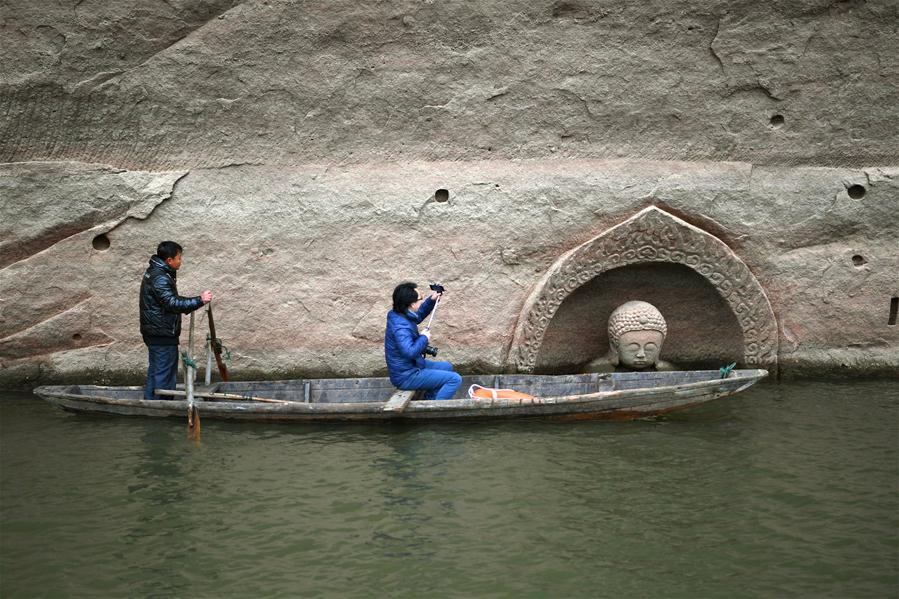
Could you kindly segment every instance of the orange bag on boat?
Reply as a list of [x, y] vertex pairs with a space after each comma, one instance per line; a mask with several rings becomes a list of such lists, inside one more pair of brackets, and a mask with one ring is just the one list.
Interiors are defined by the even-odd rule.
[[489, 388], [474, 384], [469, 387], [469, 397], [472, 399], [536, 399], [531, 395], [511, 389], [501, 389]]

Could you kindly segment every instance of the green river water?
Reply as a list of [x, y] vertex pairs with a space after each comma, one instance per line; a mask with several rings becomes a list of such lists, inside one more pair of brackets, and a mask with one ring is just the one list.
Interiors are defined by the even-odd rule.
[[182, 422], [77, 416], [58, 411], [31, 394], [0, 392], [0, 595], [4, 597], [897, 597], [899, 590], [899, 382], [764, 384], [735, 397], [653, 421], [552, 423], [544, 421], [367, 425], [273, 425], [204, 421], [201, 444], [190, 444]]

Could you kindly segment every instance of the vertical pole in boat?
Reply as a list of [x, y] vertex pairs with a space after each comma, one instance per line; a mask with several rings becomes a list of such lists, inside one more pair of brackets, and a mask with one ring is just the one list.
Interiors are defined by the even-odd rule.
[[206, 353], [205, 384], [207, 387], [211, 385], [212, 359], [211, 342], [211, 337], [209, 333], [207, 333], [206, 338], [206, 344], [205, 349]]
[[188, 408], [188, 438], [199, 441], [200, 436], [200, 420], [198, 411], [194, 400], [193, 387], [195, 372], [195, 364], [191, 358], [194, 327], [194, 313], [191, 311], [190, 320], [188, 346], [184, 356], [184, 360], [186, 369], [185, 380], [185, 385]]
[[209, 329], [209, 333], [211, 340], [211, 346], [219, 371], [221, 377], [223, 381], [228, 381], [228, 372], [222, 357], [222, 346], [221, 341], [217, 338], [215, 328], [212, 310], [212, 304], [210, 301], [206, 306]]

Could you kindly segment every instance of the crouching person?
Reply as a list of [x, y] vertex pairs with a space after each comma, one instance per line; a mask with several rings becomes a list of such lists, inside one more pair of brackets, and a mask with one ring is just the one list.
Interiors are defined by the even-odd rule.
[[437, 300], [442, 294], [433, 291], [426, 299], [418, 290], [415, 283], [408, 282], [399, 284], [393, 291], [393, 309], [388, 312], [385, 336], [385, 357], [391, 382], [400, 390], [427, 390], [424, 399], [451, 399], [461, 383], [461, 376], [454, 371], [451, 363], [444, 361], [425, 360], [423, 354], [431, 338], [430, 330], [426, 327], [419, 333], [418, 326], [433, 310]]

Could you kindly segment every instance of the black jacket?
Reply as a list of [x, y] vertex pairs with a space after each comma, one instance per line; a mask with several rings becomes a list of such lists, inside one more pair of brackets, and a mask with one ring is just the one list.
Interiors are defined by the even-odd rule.
[[155, 255], [150, 260], [141, 283], [139, 304], [140, 312], [140, 330], [146, 345], [178, 345], [181, 329], [181, 314], [191, 312], [204, 305], [200, 296], [187, 298], [178, 295], [176, 284], [176, 270], [167, 265], [162, 259]]

